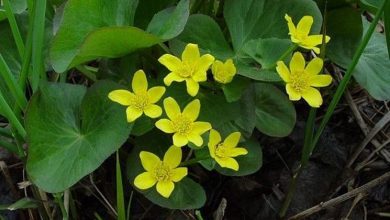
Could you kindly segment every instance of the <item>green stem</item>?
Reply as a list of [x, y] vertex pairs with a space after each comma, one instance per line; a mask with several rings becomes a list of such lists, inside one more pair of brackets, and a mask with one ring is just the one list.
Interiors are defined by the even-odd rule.
[[0, 127], [0, 135], [8, 138], [13, 138], [12, 133], [9, 128], [4, 127]]
[[26, 132], [24, 128], [12, 110], [4, 98], [0, 90], [0, 107], [11, 124], [11, 125], [15, 127], [20, 135], [24, 138], [26, 137]]
[[341, 81], [331, 102], [321, 122], [310, 146], [311, 152], [315, 149], [317, 143], [321, 135], [324, 130], [326, 125], [330, 119], [346, 88], [350, 79], [351, 79], [353, 72], [363, 52], [369, 41], [384, 10], [387, 0], [385, 0], [380, 7], [377, 12], [374, 19], [370, 25], [362, 41], [354, 55], [352, 61], [349, 66], [345, 74], [345, 75]]
[[191, 14], [195, 14], [195, 13], [199, 12], [199, 11], [202, 6], [204, 2], [204, 0], [196, 0], [192, 7], [191, 8]]
[[212, 158], [209, 156], [204, 156], [206, 157], [195, 158], [185, 161], [184, 160], [181, 164], [180, 162], [180, 166], [188, 166], [196, 164], [201, 161], [206, 160]]
[[86, 68], [82, 65], [80, 65], [75, 68], [80, 72], [86, 77], [94, 82], [98, 81], [97, 80], [96, 75], [92, 72]]
[[163, 43], [159, 43], [159, 45], [166, 53], [171, 54], [172, 54], [169, 48]]
[[24, 45], [23, 40], [20, 33], [15, 17], [13, 12], [12, 7], [9, 0], [3, 0], [5, 12], [6, 12], [7, 18], [10, 25], [13, 36], [20, 56], [20, 58], [23, 58], [24, 52]]
[[5, 61], [2, 55], [0, 53], [0, 74], [3, 78], [6, 84], [9, 89], [11, 94], [13, 94], [14, 97], [17, 103], [20, 107], [22, 109], [24, 109], [27, 104], [27, 100], [25, 96], [16, 81], [11, 71]]
[[124, 197], [123, 188], [123, 184], [121, 171], [120, 160], [118, 150], [116, 153], [116, 185], [117, 203], [117, 212], [118, 214], [117, 219], [120, 220], [124, 220], [126, 219], [125, 208]]
[[63, 220], [68, 220], [68, 215], [65, 209], [64, 204], [62, 200], [62, 197], [60, 193], [55, 193], [57, 194], [53, 194], [53, 195], [55, 199], [55, 200], [59, 206], [63, 217]]
[[18, 154], [19, 154], [19, 151], [17, 146], [7, 141], [5, 141], [1, 139], [0, 140], [0, 147], [2, 147], [13, 153]]
[[298, 45], [294, 43], [294, 44], [289, 47], [278, 59], [275, 63], [270, 69], [272, 69], [276, 67], [278, 61], [283, 61], [294, 51], [298, 48]]

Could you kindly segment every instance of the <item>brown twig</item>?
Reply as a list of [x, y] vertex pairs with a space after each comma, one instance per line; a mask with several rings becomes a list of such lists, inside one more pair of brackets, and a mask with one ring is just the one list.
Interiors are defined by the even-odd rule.
[[346, 193], [335, 198], [319, 204], [308, 209], [293, 216], [289, 218], [289, 220], [300, 219], [311, 215], [329, 207], [331, 207], [341, 203], [362, 193], [366, 192], [372, 188], [376, 186], [386, 182], [390, 177], [390, 172], [386, 172], [386, 173], [379, 177], [357, 188]]

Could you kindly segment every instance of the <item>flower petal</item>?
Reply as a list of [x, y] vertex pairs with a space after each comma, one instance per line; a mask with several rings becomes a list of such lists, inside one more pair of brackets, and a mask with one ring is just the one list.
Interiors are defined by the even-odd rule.
[[311, 86], [316, 87], [324, 87], [329, 86], [332, 82], [332, 77], [330, 75], [320, 74], [322, 75], [317, 75], [312, 78], [311, 81]]
[[173, 144], [176, 146], [180, 147], [184, 146], [188, 144], [188, 138], [186, 136], [178, 134], [179, 133], [175, 133], [173, 136]]
[[316, 75], [322, 70], [323, 64], [323, 60], [321, 58], [315, 57], [317, 58], [313, 58], [308, 64], [305, 69], [306, 72], [312, 75]]
[[142, 165], [145, 170], [149, 172], [154, 172], [155, 167], [159, 164], [161, 163], [161, 162], [160, 158], [156, 155], [150, 152], [145, 151], [141, 151], [139, 155], [141, 162]]
[[144, 190], [142, 189], [146, 189], [150, 188], [156, 184], [157, 180], [152, 174], [151, 172], [144, 172], [135, 177], [134, 184], [137, 188]]
[[172, 169], [178, 167], [181, 162], [182, 158], [182, 149], [179, 147], [175, 146], [171, 146], [167, 151], [164, 156], [163, 161], [166, 164]]
[[160, 116], [161, 116], [162, 112], [162, 108], [160, 106], [153, 104], [146, 106], [144, 110], [145, 115], [146, 115], [151, 118], [156, 118]]
[[155, 103], [160, 100], [160, 99], [164, 94], [166, 90], [165, 87], [161, 86], [155, 86], [157, 87], [153, 87], [148, 90], [147, 93], [149, 100], [150, 103]]
[[297, 31], [301, 34], [305, 36], [308, 36], [310, 32], [311, 27], [313, 23], [313, 17], [311, 16], [305, 16], [301, 18], [301, 19], [297, 25]]
[[173, 81], [179, 82], [183, 82], [185, 79], [175, 72], [172, 72], [170, 73], [163, 79], [164, 83], [166, 86], [170, 86]]
[[226, 155], [229, 157], [234, 157], [242, 155], [244, 155], [248, 154], [248, 153], [247, 149], [243, 148], [230, 148], [228, 149], [227, 150]]
[[213, 147], [215, 152], [215, 146], [221, 142], [221, 140], [222, 140], [219, 132], [213, 129], [211, 129], [209, 135], [209, 140], [208, 145], [209, 147]]
[[155, 123], [155, 126], [162, 131], [166, 133], [174, 133], [175, 131], [175, 130], [171, 121], [167, 119], [161, 119], [159, 120]]
[[294, 89], [291, 85], [292, 84], [287, 83], [289, 84], [286, 84], [286, 91], [289, 96], [289, 99], [293, 101], [297, 101], [301, 99], [301, 94]]
[[197, 68], [197, 72], [205, 73], [210, 67], [212, 63], [213, 63], [215, 59], [214, 56], [213, 56], [209, 54], [204, 54], [206, 55], [201, 56], [198, 63]]
[[127, 120], [129, 123], [134, 121], [138, 118], [143, 114], [143, 111], [135, 108], [131, 106], [129, 106], [128, 108], [127, 106], [126, 112]]
[[320, 93], [317, 89], [310, 87], [309, 88], [302, 92], [302, 96], [311, 107], [313, 107], [317, 108], [321, 105], [323, 101], [322, 102], [322, 97]]
[[196, 96], [199, 90], [199, 86], [198, 82], [197, 82], [192, 79], [187, 79], [186, 82], [187, 90], [188, 94], [194, 97], [195, 96]]
[[290, 36], [291, 35], [296, 33], [296, 28], [293, 22], [291, 17], [287, 14], [285, 14], [285, 17], [284, 17], [287, 22], [288, 27], [289, 31]]
[[296, 52], [294, 53], [289, 65], [290, 69], [290, 70], [292, 73], [295, 72], [303, 71], [305, 67], [305, 60], [303, 56], [300, 52]]
[[181, 114], [181, 112], [180, 108], [178, 104], [172, 97], [167, 97], [169, 98], [165, 98], [163, 104], [164, 104], [164, 108], [167, 115], [170, 119], [174, 119], [175, 118], [179, 115]]
[[283, 61], [278, 61], [277, 64], [276, 69], [279, 75], [282, 79], [285, 82], [289, 82], [290, 80], [290, 72], [288, 68]]
[[235, 159], [231, 158], [222, 158], [216, 157], [215, 159], [218, 164], [222, 167], [232, 169], [236, 171], [240, 170], [239, 169], [239, 165], [238, 163]]
[[196, 133], [200, 135], [204, 133], [212, 128], [211, 124], [209, 122], [205, 122], [197, 121], [193, 123], [192, 128], [192, 132]]
[[191, 63], [199, 61], [200, 55], [199, 49], [197, 44], [193, 44], [189, 43], [190, 44], [187, 44], [182, 54], [182, 61], [185, 62]]
[[174, 183], [171, 181], [159, 181], [156, 186], [157, 192], [161, 195], [166, 198], [169, 198], [174, 189]]
[[131, 101], [134, 96], [134, 94], [127, 90], [124, 90], [120, 89], [122, 90], [117, 90], [111, 91], [108, 95], [109, 99], [122, 105], [127, 106], [131, 104]]
[[138, 70], [134, 75], [132, 81], [132, 88], [135, 94], [139, 94], [144, 93], [146, 92], [148, 87], [148, 83], [146, 77], [146, 76], [143, 70]]
[[188, 135], [188, 139], [190, 143], [191, 142], [195, 144], [195, 145], [199, 147], [202, 146], [203, 142], [203, 141], [202, 137], [199, 134], [191, 133]]
[[241, 134], [240, 132], [234, 132], [232, 133], [226, 137], [226, 138], [223, 143], [224, 146], [229, 148], [233, 148], [236, 147], [240, 140]]
[[158, 61], [163, 65], [169, 70], [173, 72], [174, 71], [178, 69], [182, 66], [182, 63], [180, 59], [170, 54], [165, 54], [159, 58]]
[[170, 172], [172, 172], [171, 177], [172, 181], [174, 182], [178, 182], [184, 178], [184, 177], [188, 175], [188, 171], [187, 167], [180, 167], [175, 169], [174, 169]]
[[194, 121], [198, 118], [200, 110], [200, 103], [199, 99], [196, 99], [187, 104], [182, 113], [185, 117], [187, 117], [189, 120]]
[[[316, 46], [322, 44], [323, 35], [312, 35], [308, 36], [305, 40], [304, 44], [308, 46]], [[325, 43], [328, 43], [330, 39], [330, 37], [329, 36], [325, 36]]]

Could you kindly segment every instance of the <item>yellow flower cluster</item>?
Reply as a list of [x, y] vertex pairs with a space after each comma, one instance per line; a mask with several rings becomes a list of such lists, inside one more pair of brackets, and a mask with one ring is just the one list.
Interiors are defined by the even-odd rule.
[[[157, 155], [150, 152], [142, 151], [139, 156], [143, 167], [145, 171], [137, 176], [134, 181], [134, 185], [141, 190], [148, 189], [156, 185], [156, 189], [159, 194], [168, 199], [174, 191], [174, 183], [180, 181], [187, 175], [188, 171], [186, 167], [179, 167], [182, 159], [182, 152], [181, 148], [190, 142], [199, 147], [203, 146], [203, 140], [202, 135], [213, 127], [209, 122], [196, 121], [200, 112], [201, 104], [199, 99], [195, 99], [187, 104], [182, 111], [174, 98], [168, 97], [163, 100], [164, 111], [167, 117], [159, 120], [155, 123], [156, 127], [165, 133], [172, 134], [172, 140], [173, 144], [165, 154], [162, 161]], [[172, 82], [186, 82], [188, 95], [196, 96], [199, 90], [199, 82], [203, 82], [207, 80], [207, 72], [210, 67], [215, 81], [223, 84], [230, 83], [236, 73], [236, 69], [232, 59], [225, 60], [225, 63], [215, 59], [212, 55], [206, 54], [201, 56], [197, 44], [188, 44], [185, 48], [180, 59], [172, 55], [168, 54], [162, 56], [157, 60], [171, 71], [164, 79], [164, 84], [170, 86]], [[144, 114], [151, 118], [159, 118], [162, 114], [162, 108], [156, 104], [162, 97], [166, 90], [164, 86], [158, 86], [148, 89], [148, 82], [145, 74], [142, 70], [138, 70], [134, 75], [132, 81], [132, 92], [124, 89], [114, 90], [108, 94], [109, 99], [122, 105], [127, 106], [126, 113], [128, 123], [133, 122]], [[229, 168], [237, 171], [240, 167], [234, 157], [248, 153], [245, 148], [236, 148], [241, 135], [238, 131], [231, 134], [222, 142], [219, 133], [215, 130], [211, 130], [208, 145], [211, 157], [222, 167]]]

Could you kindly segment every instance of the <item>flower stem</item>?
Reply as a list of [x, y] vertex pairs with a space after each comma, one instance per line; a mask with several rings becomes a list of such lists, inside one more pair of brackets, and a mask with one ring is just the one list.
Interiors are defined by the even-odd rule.
[[21, 58], [23, 58], [24, 52], [24, 47], [23, 40], [20, 33], [15, 17], [13, 12], [11, 4], [9, 0], [3, 0], [4, 7], [8, 21], [10, 25], [18, 51]]
[[185, 161], [184, 160], [181, 164], [180, 162], [180, 166], [188, 166], [196, 164], [201, 161], [206, 160], [211, 158], [210, 156], [206, 156], [204, 157], [195, 158]]
[[269, 69], [272, 69], [276, 67], [276, 63], [279, 61], [284, 61], [285, 57], [286, 58], [294, 51], [298, 48], [298, 45], [294, 43], [294, 44], [289, 47], [277, 60], [274, 65]]
[[67, 220], [68, 219], [68, 215], [65, 209], [65, 208], [64, 204], [62, 200], [62, 195], [60, 193], [56, 193], [52, 195], [54, 196], [56, 202], [57, 202], [60, 208], [63, 218], [63, 220]]
[[4, 98], [2, 93], [0, 91], [0, 107], [5, 115], [9, 121], [16, 129], [20, 135], [24, 138], [26, 137], [26, 132], [24, 128], [12, 110]]

